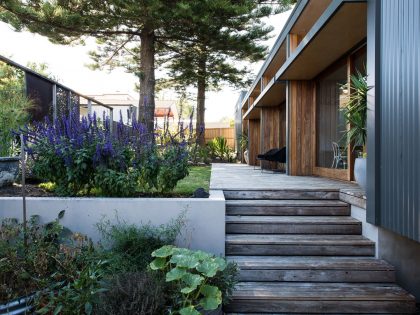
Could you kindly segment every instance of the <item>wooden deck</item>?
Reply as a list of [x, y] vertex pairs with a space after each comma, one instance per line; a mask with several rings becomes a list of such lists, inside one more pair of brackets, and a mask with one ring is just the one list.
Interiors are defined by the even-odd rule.
[[254, 167], [243, 164], [234, 164], [216, 163], [212, 165], [210, 189], [217, 190], [313, 190], [315, 191], [324, 190], [338, 191], [343, 189], [352, 190], [359, 190], [358, 185], [351, 182], [329, 179], [320, 177], [304, 176], [290, 176], [280, 173], [275, 173], [268, 171], [261, 172], [259, 168], [254, 169]]

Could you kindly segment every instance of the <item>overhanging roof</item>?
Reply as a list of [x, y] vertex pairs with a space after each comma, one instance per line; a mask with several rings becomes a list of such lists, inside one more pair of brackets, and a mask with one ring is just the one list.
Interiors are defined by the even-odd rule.
[[262, 75], [267, 69], [273, 60], [278, 51], [286, 39], [287, 35], [292, 27], [307, 4], [309, 0], [299, 0], [295, 6], [288, 19], [286, 22], [284, 27], [277, 38], [268, 56], [264, 62], [250, 88], [244, 97], [241, 106], [242, 108], [254, 89], [260, 82]]
[[275, 77], [276, 80], [310, 80], [332, 63], [365, 39], [366, 37], [367, 6], [366, 2], [348, 1], [341, 2], [337, 1], [332, 3], [308, 33], [278, 72]]
[[251, 107], [247, 111], [244, 115], [242, 119], [254, 119], [259, 117], [260, 108], [265, 107], [269, 107], [278, 106], [283, 103], [286, 99], [286, 84], [282, 82], [276, 82], [273, 78], [269, 83], [260, 96], [256, 99]]

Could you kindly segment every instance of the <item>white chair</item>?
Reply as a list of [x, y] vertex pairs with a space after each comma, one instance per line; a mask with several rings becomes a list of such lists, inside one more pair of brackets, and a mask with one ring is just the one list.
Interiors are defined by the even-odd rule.
[[333, 160], [331, 168], [338, 168], [339, 163], [342, 162], [345, 167], [346, 163], [346, 157], [342, 156], [338, 143], [334, 142], [332, 142], [333, 154]]

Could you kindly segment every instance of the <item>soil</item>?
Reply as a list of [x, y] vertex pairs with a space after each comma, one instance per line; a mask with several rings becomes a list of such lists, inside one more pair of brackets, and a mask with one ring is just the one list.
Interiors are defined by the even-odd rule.
[[[55, 195], [51, 192], [49, 192], [42, 188], [38, 187], [38, 184], [26, 184], [25, 186], [26, 196], [29, 197], [51, 197]], [[22, 186], [18, 184], [13, 184], [13, 186], [1, 187], [0, 190], [0, 197], [21, 197], [22, 195]]]

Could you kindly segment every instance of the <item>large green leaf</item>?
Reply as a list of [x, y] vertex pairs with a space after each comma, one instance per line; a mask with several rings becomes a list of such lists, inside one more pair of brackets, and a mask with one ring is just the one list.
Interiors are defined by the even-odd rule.
[[202, 306], [204, 310], [214, 310], [218, 308], [218, 307], [222, 302], [222, 298], [208, 297], [200, 300], [200, 305]]
[[221, 292], [219, 288], [215, 286], [209, 285], [203, 285], [200, 290], [201, 293], [206, 297], [216, 297], [220, 295], [221, 297]]
[[200, 312], [197, 311], [194, 307], [195, 306], [190, 306], [188, 307], [183, 308], [178, 312], [182, 315], [200, 315]]
[[182, 293], [187, 294], [191, 293], [192, 292], [197, 289], [198, 286], [202, 283], [204, 279], [202, 276], [194, 274], [186, 273], [182, 278], [183, 283], [187, 286], [181, 290]]
[[220, 290], [217, 287], [209, 285], [205, 285], [203, 286], [202, 286], [200, 291], [204, 296], [205, 297], [200, 300], [200, 305], [202, 306], [204, 310], [212, 310], [217, 309], [217, 308], [222, 302], [222, 294]]
[[199, 250], [197, 252], [196, 250], [193, 254], [198, 260], [202, 261], [212, 259], [212, 255], [209, 254], [203, 251]]
[[219, 269], [219, 264], [213, 259], [214, 260], [207, 261], [203, 261], [200, 265], [196, 267], [197, 271], [198, 271], [207, 277], [214, 277]]
[[220, 257], [216, 257], [214, 260], [218, 265], [219, 266], [219, 270], [222, 271], [226, 268], [227, 264], [225, 260], [226, 259], [224, 259]]
[[174, 246], [172, 245], [166, 245], [152, 252], [152, 257], [157, 257], [164, 258], [168, 257], [172, 255], [174, 250]]
[[177, 265], [177, 266], [187, 268], [192, 268], [190, 269], [197, 267], [200, 263], [200, 261], [193, 255], [189, 255], [180, 254], [176, 255], [173, 255], [171, 258], [170, 262]]
[[167, 262], [166, 258], [157, 257], [149, 265], [152, 270], [160, 270], [165, 268], [167, 264]]
[[176, 267], [169, 271], [166, 275], [166, 281], [169, 282], [181, 279], [183, 276], [187, 274], [187, 272], [185, 269]]

